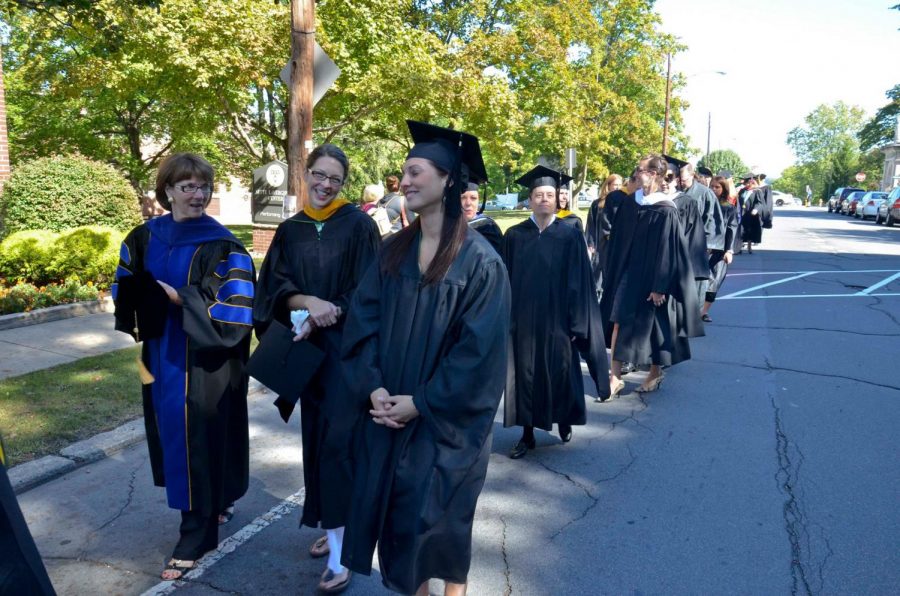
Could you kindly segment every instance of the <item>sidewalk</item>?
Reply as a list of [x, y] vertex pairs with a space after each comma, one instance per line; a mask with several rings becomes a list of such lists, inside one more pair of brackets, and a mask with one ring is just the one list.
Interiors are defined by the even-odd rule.
[[133, 339], [125, 334], [114, 330], [114, 318], [112, 313], [103, 312], [0, 331], [0, 380], [115, 350], [135, 346]]

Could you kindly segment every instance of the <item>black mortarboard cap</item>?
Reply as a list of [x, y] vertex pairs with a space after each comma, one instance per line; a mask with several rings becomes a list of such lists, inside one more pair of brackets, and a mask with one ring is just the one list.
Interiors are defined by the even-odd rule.
[[753, 172], [749, 172], [744, 175], [743, 175], [741, 179], [742, 181], [756, 178], [756, 176]]
[[474, 182], [468, 182], [466, 189], [466, 192], [474, 191], [479, 193], [480, 189], [480, 185]]
[[516, 183], [529, 189], [529, 191], [541, 186], [551, 186], [558, 188], [566, 184], [574, 178], [542, 165], [538, 165], [515, 181]]
[[723, 169], [718, 172], [717, 175], [726, 178], [732, 178], [732, 171]]
[[117, 281], [116, 306], [116, 313], [117, 327], [130, 332], [137, 341], [141, 341], [160, 338], [164, 334], [170, 301], [166, 292], [156, 281], [152, 274], [146, 271], [139, 271], [134, 274], [121, 277]]
[[272, 321], [246, 365], [246, 372], [278, 395], [275, 404], [283, 420], [288, 421], [302, 392], [321, 365], [325, 357], [324, 352], [307, 340], [293, 342], [294, 332], [277, 321]]
[[666, 162], [674, 166], [680, 170], [684, 166], [688, 165], [688, 162], [668, 155], [663, 154], [663, 158], [667, 161]]
[[464, 164], [468, 169], [469, 180], [479, 183], [487, 183], [488, 179], [479, 143], [478, 138], [465, 132], [416, 121], [407, 120], [410, 134], [415, 144], [409, 153], [407, 157], [420, 157], [428, 159], [452, 174], [459, 163]]
[[705, 177], [711, 177], [713, 176], [713, 172], [708, 168], [704, 166], [701, 166], [697, 168], [697, 170], [698, 174]]

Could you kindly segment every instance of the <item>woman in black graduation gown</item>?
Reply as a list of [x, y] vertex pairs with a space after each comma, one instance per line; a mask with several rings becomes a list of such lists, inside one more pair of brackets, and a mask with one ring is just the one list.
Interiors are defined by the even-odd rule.
[[290, 312], [297, 310], [308, 310], [311, 326], [308, 341], [326, 353], [326, 358], [300, 397], [305, 498], [301, 525], [326, 528], [326, 536], [319, 539], [309, 549], [312, 556], [330, 556], [318, 589], [328, 593], [345, 588], [350, 580], [350, 572], [340, 564], [343, 530], [350, 505], [350, 488], [352, 481], [350, 454], [352, 431], [357, 418], [341, 374], [340, 353], [344, 325], [353, 293], [378, 250], [380, 239], [375, 221], [348, 201], [338, 196], [349, 171], [349, 162], [343, 151], [329, 143], [316, 148], [308, 157], [306, 174], [308, 205], [301, 211], [279, 225], [260, 271], [257, 298], [254, 304], [254, 320], [258, 331], [263, 333], [272, 320], [291, 328]]
[[607, 359], [595, 290], [583, 237], [577, 230], [554, 217], [556, 189], [565, 182], [563, 174], [538, 165], [516, 182], [529, 188], [532, 217], [510, 228], [503, 238], [502, 254], [509, 272], [513, 299], [511, 334], [512, 346], [504, 404], [505, 409], [504, 426], [523, 426], [523, 436], [510, 452], [510, 458], [519, 459], [536, 446], [534, 427], [549, 431], [557, 423], [561, 440], [566, 443], [572, 438], [572, 425], [583, 425], [586, 421], [583, 378], [578, 352], [584, 356], [601, 399], [606, 397]]
[[167, 580], [178, 579], [195, 566], [195, 560], [218, 545], [218, 525], [231, 519], [233, 503], [248, 490], [249, 460], [247, 401], [248, 378], [243, 369], [249, 355], [255, 277], [253, 261], [239, 241], [224, 227], [204, 212], [212, 194], [213, 168], [200, 156], [186, 153], [169, 156], [161, 165], [156, 180], [156, 200], [171, 214], [153, 219], [131, 230], [123, 242], [112, 292], [115, 305], [116, 328], [143, 342], [142, 361], [144, 372], [143, 399], [147, 440], [155, 485], [165, 487], [170, 508], [181, 510], [180, 539], [161, 577]]
[[479, 209], [479, 185], [470, 181], [461, 197], [463, 214], [470, 228], [477, 231], [488, 240], [492, 247], [499, 253], [502, 236], [502, 232], [493, 219], [483, 215], [483, 200]]
[[601, 187], [600, 196], [592, 202], [589, 208], [585, 233], [585, 238], [591, 263], [592, 272], [598, 294], [602, 289], [602, 270], [606, 255], [606, 247], [611, 230], [611, 222], [606, 209], [607, 199], [611, 193], [621, 194], [621, 189], [623, 181], [622, 177], [617, 174], [610, 174]]
[[671, 196], [659, 191], [661, 178], [667, 170], [665, 162], [660, 156], [650, 156], [640, 171], [644, 191], [643, 205], [634, 212], [634, 225], [616, 229], [604, 279], [604, 291], [601, 303], [604, 318], [611, 327], [611, 357], [610, 390], [614, 396], [622, 390], [621, 363], [625, 361], [640, 365], [650, 365], [650, 374], [637, 392], [655, 391], [663, 380], [661, 366], [674, 364], [690, 358], [688, 338], [702, 335], [690, 253], [684, 236], [678, 211]]
[[762, 214], [765, 209], [765, 204], [758, 190], [758, 181], [749, 173], [743, 180], [744, 188], [740, 191], [742, 198], [742, 213], [741, 217], [742, 239], [747, 245], [748, 253], [752, 255], [752, 245], [761, 243], [762, 231]]
[[487, 180], [476, 138], [465, 133], [409, 121], [410, 131], [415, 142], [404, 164], [402, 186], [410, 208], [420, 215], [414, 223], [387, 241], [375, 266], [370, 268], [355, 293], [344, 333], [344, 368], [346, 379], [361, 407], [368, 408], [356, 454], [352, 507], [348, 521], [343, 561], [352, 570], [369, 574], [376, 541], [384, 586], [401, 593], [428, 594], [428, 580], [435, 577], [446, 581], [445, 594], [465, 594], [470, 561], [472, 525], [477, 500], [484, 482], [491, 448], [492, 425], [503, 389], [509, 324], [510, 288], [502, 260], [482, 236], [469, 230], [461, 211], [460, 192], [465, 182], [459, 162], [464, 162], [475, 181]]
[[729, 187], [724, 177], [718, 176], [712, 179], [710, 187], [716, 195], [721, 207], [725, 229], [724, 250], [712, 250], [710, 254], [709, 267], [712, 276], [706, 294], [701, 313], [701, 317], [704, 322], [713, 322], [708, 313], [726, 277], [728, 266], [732, 263], [734, 241], [738, 226], [737, 213], [729, 195]]
[[571, 204], [569, 189], [565, 187], [560, 187], [558, 191], [557, 210], [556, 215], [560, 222], [573, 227], [579, 231], [583, 236], [584, 233], [583, 224], [581, 218], [570, 210]]

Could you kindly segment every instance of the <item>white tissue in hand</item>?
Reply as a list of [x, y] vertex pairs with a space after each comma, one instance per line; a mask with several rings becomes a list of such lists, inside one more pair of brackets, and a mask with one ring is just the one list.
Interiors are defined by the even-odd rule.
[[291, 311], [290, 316], [291, 321], [292, 325], [292, 330], [295, 334], [299, 334], [301, 328], [303, 324], [309, 317], [309, 312], [304, 309], [302, 310], [295, 310]]

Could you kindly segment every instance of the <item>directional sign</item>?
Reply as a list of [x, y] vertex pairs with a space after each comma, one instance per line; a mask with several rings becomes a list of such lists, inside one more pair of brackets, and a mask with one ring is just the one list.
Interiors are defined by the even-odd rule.
[[[314, 74], [313, 105], [317, 104], [339, 76], [341, 72], [339, 68], [316, 42], [314, 54]], [[289, 87], [291, 83], [291, 65], [290, 60], [280, 72], [280, 79]]]

